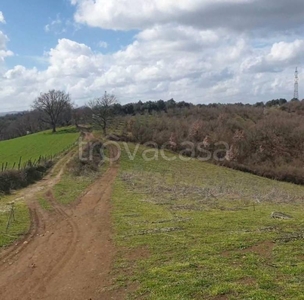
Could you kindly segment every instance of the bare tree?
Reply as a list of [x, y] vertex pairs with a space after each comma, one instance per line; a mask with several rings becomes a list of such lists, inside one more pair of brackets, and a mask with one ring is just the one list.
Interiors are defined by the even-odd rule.
[[72, 103], [69, 95], [62, 91], [55, 90], [51, 90], [47, 93], [42, 94], [34, 101], [33, 108], [41, 112], [42, 113], [41, 120], [46, 123], [51, 125], [53, 132], [56, 132], [56, 128], [61, 117], [65, 111], [69, 111], [72, 107]]
[[92, 111], [92, 115], [93, 121], [94, 123], [102, 128], [105, 136], [107, 134], [107, 130], [112, 120], [113, 116], [113, 105], [117, 103], [117, 99], [115, 95], [105, 92], [103, 96], [103, 97], [90, 101], [88, 104]]

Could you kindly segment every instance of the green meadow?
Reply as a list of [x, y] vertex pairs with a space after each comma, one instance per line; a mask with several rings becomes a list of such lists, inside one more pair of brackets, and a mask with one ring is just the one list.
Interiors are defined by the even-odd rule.
[[46, 156], [56, 155], [63, 151], [72, 145], [77, 139], [79, 132], [75, 129], [77, 128], [69, 127], [65, 128], [58, 129], [57, 133], [54, 134], [50, 131], [46, 131], [10, 140], [0, 142], [0, 165], [8, 163], [8, 168], [12, 167], [15, 162], [17, 166], [21, 157], [22, 163], [24, 163], [30, 160], [37, 160], [41, 156], [48, 157]]
[[[128, 291], [127, 299], [151, 299], [155, 300], [198, 299], [304, 299], [304, 218], [303, 211], [304, 187], [278, 182], [191, 159], [187, 161], [176, 160], [172, 161], [165, 160], [159, 155], [158, 160], [145, 161], [144, 157], [153, 159], [155, 150], [140, 147], [134, 160], [129, 159], [124, 149], [120, 163], [120, 172], [114, 187], [113, 200], [113, 219], [115, 226], [115, 240], [120, 249], [113, 274], [116, 279], [114, 288]], [[292, 215], [292, 219], [286, 220], [270, 218], [273, 211], [277, 211]], [[135, 145], [129, 145], [131, 152], [135, 150]], [[173, 158], [173, 154], [167, 153], [168, 157]]]
[[[110, 289], [124, 291], [127, 299], [171, 300], [180, 299], [253, 299], [257, 300], [272, 299], [304, 299], [304, 218], [303, 213], [304, 187], [287, 183], [275, 181], [188, 158], [179, 159], [176, 154], [165, 151], [166, 161], [158, 150], [127, 144], [128, 150], [120, 143], [122, 151], [118, 176], [113, 187], [112, 204], [113, 236], [118, 250], [112, 274], [114, 281]], [[27, 231], [29, 227], [29, 213], [25, 204], [21, 202], [16, 203], [16, 220], [5, 234], [5, 229], [9, 214], [7, 203], [14, 199], [13, 194], [2, 199], [0, 218], [0, 247], [11, 243]], [[94, 180], [93, 178], [75, 180], [66, 172], [60, 182], [54, 188], [54, 195], [59, 203], [68, 204], [76, 200]], [[62, 145], [61, 151], [76, 139], [78, 134], [71, 132], [64, 132], [53, 135], [45, 132], [25, 138], [40, 140], [39, 135], [55, 139], [59, 136], [70, 138], [70, 142]], [[52, 208], [43, 194], [36, 199], [44, 210], [51, 212]], [[290, 215], [292, 219], [273, 219], [270, 214], [275, 211]], [[133, 154], [137, 147], [138, 151], [133, 160], [128, 157], [128, 151]]]

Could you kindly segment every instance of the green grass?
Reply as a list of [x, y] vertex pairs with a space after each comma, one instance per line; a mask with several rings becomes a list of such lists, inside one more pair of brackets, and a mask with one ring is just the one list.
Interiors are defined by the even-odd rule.
[[[104, 171], [108, 168], [109, 164], [108, 162], [104, 162], [100, 167], [98, 172], [94, 173], [95, 172], [85, 172], [85, 174], [78, 176], [73, 175], [68, 168], [65, 173], [62, 177], [59, 183], [55, 185], [53, 189], [55, 198], [58, 202], [64, 205], [67, 205], [77, 201], [86, 190], [98, 177], [102, 175]], [[106, 149], [106, 155], [109, 155], [107, 151]]]
[[44, 196], [40, 196], [38, 199], [38, 202], [41, 207], [45, 210], [48, 211], [52, 211], [53, 209], [52, 205], [49, 202]]
[[16, 204], [15, 209], [15, 221], [12, 222], [7, 232], [6, 231], [7, 222], [9, 217], [9, 206], [0, 203], [0, 241], [0, 247], [6, 246], [10, 244], [21, 236], [27, 233], [30, 227], [30, 217], [28, 208], [25, 203], [20, 203]]
[[65, 174], [61, 179], [59, 183], [54, 186], [54, 195], [57, 201], [63, 205], [67, 205], [72, 203], [77, 200], [88, 187], [95, 181], [97, 177], [96, 175], [80, 176], [74, 176], [67, 174]]
[[[141, 155], [146, 149], [141, 147], [134, 161], [127, 159], [126, 151], [122, 153], [120, 174], [116, 181], [113, 194], [113, 216], [116, 234], [116, 241], [121, 250], [117, 260], [114, 274], [116, 278], [116, 287], [137, 286], [136, 291], [129, 293], [128, 299], [250, 299], [304, 299], [304, 262], [303, 258], [304, 234], [303, 200], [304, 187], [275, 181], [193, 160], [186, 162], [179, 160], [169, 162], [162, 160], [145, 162]], [[279, 220], [270, 218], [271, 211], [281, 211], [294, 216], [292, 220]], [[132, 153], [135, 146], [130, 146]]]
[[73, 127], [69, 127], [65, 128], [58, 129], [58, 132], [54, 134], [50, 131], [46, 131], [22, 137], [10, 140], [0, 142], [0, 167], [4, 163], [9, 163], [8, 168], [12, 167], [14, 163], [18, 164], [20, 157], [22, 158], [22, 162], [24, 163], [31, 159], [31, 160], [35, 160], [39, 158], [39, 156], [47, 156], [56, 155], [64, 150], [68, 147], [72, 145], [76, 140], [80, 133]]

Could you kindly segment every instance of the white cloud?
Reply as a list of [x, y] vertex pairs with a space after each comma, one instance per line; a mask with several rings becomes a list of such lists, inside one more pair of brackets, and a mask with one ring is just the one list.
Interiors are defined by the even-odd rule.
[[0, 33], [0, 50], [6, 49], [6, 45], [9, 39], [8, 38], [1, 30]]
[[1, 31], [0, 32], [0, 63], [1, 61], [3, 62], [5, 57], [12, 56], [13, 54], [13, 52], [9, 50], [7, 50], [7, 43], [9, 40], [7, 36]]
[[288, 67], [293, 66], [300, 65], [304, 60], [304, 51], [303, 53], [304, 45], [304, 40], [298, 39], [292, 42], [285, 42], [283, 41], [275, 43], [268, 49], [263, 49], [263, 51], [255, 53], [245, 61], [242, 66], [243, 70], [255, 73], [258, 72], [272, 72], [276, 73], [281, 72]]
[[[90, 99], [100, 95], [105, 91], [114, 92], [123, 104], [129, 101], [167, 99], [174, 98], [178, 101], [190, 101], [196, 103], [219, 102], [256, 102], [285, 97], [289, 100], [292, 96], [294, 67], [304, 61], [303, 53], [304, 41], [296, 30], [303, 27], [298, 25], [299, 16], [303, 16], [302, 0], [290, 0], [295, 6], [284, 0], [227, 0], [185, 0], [175, 1], [152, 0], [148, 1], [130, 0], [115, 0], [111, 1], [99, 0], [72, 0], [77, 9], [75, 17], [76, 21], [93, 26], [111, 29], [140, 29], [130, 44], [116, 52], [105, 54], [103, 49], [94, 50], [88, 45], [65, 38], [59, 39], [56, 45], [45, 53], [46, 68], [42, 70], [17, 66], [8, 70], [0, 69], [0, 100], [11, 106], [7, 110], [21, 109], [20, 106], [27, 108], [39, 93], [53, 88], [66, 90], [71, 94], [76, 103], [83, 104]], [[7, 47], [8, 37], [0, 31], [0, 59], [4, 60], [10, 53]], [[46, 31], [59, 31], [68, 23], [58, 17], [51, 21]], [[106, 48], [109, 44], [100, 40], [99, 47]], [[252, 28], [263, 29], [263, 33], [249, 30]], [[300, 97], [304, 92], [303, 85], [300, 85]], [[293, 19], [285, 18], [289, 13], [293, 13]]]
[[55, 19], [50, 19], [48, 24], [44, 26], [44, 31], [47, 33], [52, 33], [56, 35], [62, 35], [66, 33], [70, 30], [72, 30], [75, 32], [79, 30], [81, 26], [81, 25], [76, 23], [73, 21], [69, 19], [60, 18], [62, 17], [58, 13]]
[[6, 23], [5, 20], [3, 13], [0, 11], [0, 23], [6, 24], [4, 23]]
[[137, 40], [145, 42], [150, 41], [157, 42], [154, 47], [159, 49], [163, 52], [173, 50], [173, 51], [180, 50], [196, 51], [205, 47], [211, 47], [219, 41], [219, 36], [214, 31], [208, 30], [198, 30], [193, 28], [189, 26], [175, 25], [157, 25], [153, 27], [145, 30], [141, 32], [137, 35]]
[[118, 30], [145, 29], [157, 24], [166, 24], [174, 22], [179, 24], [190, 25], [201, 28], [229, 28], [240, 31], [256, 28], [271, 28], [277, 30], [289, 28], [296, 28], [303, 25], [304, 9], [303, 0], [268, 0], [230, 0], [152, 0], [148, 1], [144, 0], [70, 0], [72, 4], [76, 6], [75, 20], [80, 23], [86, 24], [90, 26]]
[[298, 39], [293, 42], [289, 43], [283, 42], [276, 43], [272, 46], [271, 51], [269, 54], [266, 59], [269, 61], [276, 62], [280, 62], [284, 61], [290, 63], [294, 62], [295, 58], [296, 59], [304, 58], [304, 40], [298, 40]]
[[[66, 90], [71, 94], [76, 103], [83, 104], [88, 100], [102, 94], [104, 90], [116, 93], [122, 102], [141, 100], [174, 98], [179, 101], [185, 100], [198, 103], [215, 102], [238, 102], [261, 101], [292, 94], [292, 69], [287, 70], [286, 74], [264, 75], [257, 76], [253, 73], [243, 73], [246, 69], [242, 66], [256, 54], [254, 49], [249, 47], [244, 37], [233, 36], [227, 37], [226, 33], [221, 31], [209, 32], [191, 29], [181, 26], [177, 28], [157, 25], [149, 30], [138, 34], [133, 43], [124, 49], [112, 54], [104, 55], [93, 51], [89, 46], [67, 39], [59, 39], [57, 45], [45, 55], [49, 65], [46, 70], [28, 69], [22, 66], [17, 66], [5, 72], [0, 80], [0, 96], [5, 103], [9, 103], [11, 109], [20, 107], [19, 100], [22, 94], [23, 104], [29, 106], [38, 94], [53, 88]], [[278, 46], [274, 45], [268, 49], [270, 54]], [[290, 90], [285, 88], [290, 76]], [[165, 37], [171, 32], [172, 36]], [[188, 43], [194, 47], [187, 47]], [[228, 66], [224, 61], [229, 61]]]
[[104, 49], [108, 48], [108, 43], [104, 41], [100, 41], [98, 44], [98, 45], [100, 48], [104, 48]]
[[50, 21], [44, 28], [45, 32], [49, 33], [50, 32], [55, 32], [53, 33], [59, 34], [65, 32], [65, 31], [62, 27], [63, 22], [61, 20], [59, 15], [57, 15], [56, 19]]

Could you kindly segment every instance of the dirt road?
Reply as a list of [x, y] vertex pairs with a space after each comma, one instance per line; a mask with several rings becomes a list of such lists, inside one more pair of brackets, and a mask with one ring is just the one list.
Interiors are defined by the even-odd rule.
[[[31, 208], [33, 223], [31, 231], [26, 240], [0, 253], [0, 299], [11, 300], [46, 299], [55, 300], [123, 299], [122, 295], [112, 294], [107, 289], [110, 283], [109, 274], [115, 253], [115, 249], [111, 239], [110, 200], [112, 186], [119, 168], [113, 163], [102, 177], [95, 182], [84, 196], [80, 199], [75, 207], [64, 207], [58, 204], [52, 193], [52, 187], [60, 178], [63, 168], [57, 167], [57, 175], [53, 174], [43, 181], [24, 192], [24, 197]], [[47, 212], [42, 209], [25, 194], [33, 196], [36, 192], [41, 190], [45, 192], [53, 208], [53, 212]]]

